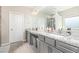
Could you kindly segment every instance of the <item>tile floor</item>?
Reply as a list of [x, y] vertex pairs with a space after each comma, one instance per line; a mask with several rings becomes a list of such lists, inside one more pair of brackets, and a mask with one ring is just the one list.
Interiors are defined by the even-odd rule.
[[33, 53], [34, 52], [32, 48], [33, 47], [28, 44], [29, 43], [24, 43], [23, 45], [18, 48], [14, 51], [12, 52], [15, 53]]

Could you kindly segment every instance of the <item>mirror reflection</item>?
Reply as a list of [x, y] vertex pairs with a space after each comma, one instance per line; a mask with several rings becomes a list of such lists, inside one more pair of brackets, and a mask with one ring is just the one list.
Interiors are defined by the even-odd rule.
[[65, 18], [65, 27], [67, 28], [78, 29], [79, 27], [79, 17], [72, 17], [70, 18]]

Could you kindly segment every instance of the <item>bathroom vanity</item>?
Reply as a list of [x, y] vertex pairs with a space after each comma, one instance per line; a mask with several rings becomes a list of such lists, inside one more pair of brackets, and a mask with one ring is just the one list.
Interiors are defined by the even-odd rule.
[[35, 47], [35, 52], [40, 53], [78, 53], [79, 51], [79, 40], [76, 40], [72, 38], [59, 35], [55, 34], [47, 33], [47, 32], [33, 31], [32, 30], [30, 31], [29, 29], [28, 33], [29, 37], [28, 35], [28, 40], [29, 44], [33, 46], [34, 49]]

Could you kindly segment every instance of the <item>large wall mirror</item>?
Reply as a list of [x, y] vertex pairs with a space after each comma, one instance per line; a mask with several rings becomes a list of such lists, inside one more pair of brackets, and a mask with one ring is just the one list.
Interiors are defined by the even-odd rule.
[[79, 16], [77, 17], [65, 18], [65, 28], [78, 29], [79, 29]]
[[47, 28], [48, 32], [51, 32], [55, 30], [55, 18], [48, 18], [47, 21], [47, 26], [46, 26], [48, 29]]

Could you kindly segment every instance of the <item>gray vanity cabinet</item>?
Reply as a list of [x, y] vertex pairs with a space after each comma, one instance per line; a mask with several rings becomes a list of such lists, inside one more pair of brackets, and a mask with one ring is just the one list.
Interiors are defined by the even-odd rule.
[[38, 53], [39, 51], [39, 44], [38, 35], [37, 34], [33, 34], [32, 32], [30, 40], [32, 41], [30, 42], [33, 47], [34, 52]]
[[55, 46], [55, 40], [51, 38], [45, 36], [45, 41], [47, 44], [51, 44], [49, 45]]
[[34, 45], [33, 44], [34, 37], [32, 33], [30, 33], [30, 45]]
[[62, 52], [54, 47], [53, 47], [49, 45], [47, 46], [48, 52], [49, 53], [62, 53]]
[[27, 35], [27, 41], [30, 45], [30, 32], [28, 30]]
[[79, 48], [75, 47], [65, 43], [58, 41], [56, 41], [56, 48], [57, 48], [63, 52], [66, 53], [72, 53], [79, 52]]
[[58, 49], [53, 47], [53, 53], [64, 53], [62, 51], [58, 50]]
[[47, 52], [50, 53], [63, 53], [61, 51], [55, 48], [55, 44], [56, 46], [55, 41], [55, 40], [51, 38], [47, 37], [45, 37], [45, 41], [47, 48]]
[[45, 36], [41, 35], [39, 35], [39, 40], [43, 41], [44, 43], [45, 41]]
[[45, 39], [43, 35], [39, 35], [39, 39], [38, 37], [39, 41], [39, 52], [42, 53], [47, 53], [47, 47], [45, 43]]
[[36, 49], [38, 54], [40, 52], [39, 48], [40, 50], [40, 41], [41, 40], [37, 39], [37, 46]]
[[40, 47], [39, 45], [39, 51], [40, 53], [44, 53], [44, 42], [40, 41], [39, 42]]
[[39, 53], [39, 42], [38, 38], [34, 38], [33, 40], [33, 44], [32, 47], [34, 51], [34, 52]]
[[49, 44], [47, 47], [48, 51], [48, 53], [53, 53], [53, 46], [52, 48]]
[[74, 46], [63, 42], [57, 41], [56, 42], [57, 45], [61, 45], [61, 46], [66, 48], [70, 50], [75, 52], [79, 52], [79, 47]]
[[53, 53], [53, 49], [55, 45], [55, 40], [52, 39], [48, 37], [45, 37], [45, 42], [47, 45], [47, 52], [49, 53]]
[[40, 53], [48, 53], [47, 45], [42, 41], [38, 42], [40, 43], [40, 48], [39, 46]]
[[25, 37], [27, 43], [28, 41], [28, 31], [25, 31]]

